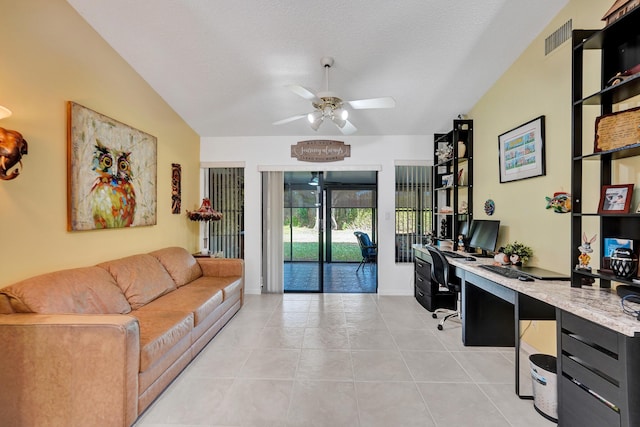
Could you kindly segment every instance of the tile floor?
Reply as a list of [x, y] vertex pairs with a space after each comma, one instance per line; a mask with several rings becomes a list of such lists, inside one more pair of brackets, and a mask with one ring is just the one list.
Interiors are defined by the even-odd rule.
[[[358, 263], [324, 263], [324, 293], [376, 293], [377, 289], [377, 264], [373, 263], [368, 263], [364, 265], [358, 270]], [[318, 263], [305, 262], [285, 262], [283, 270], [284, 290], [290, 292], [296, 292], [305, 291], [318, 292], [319, 288], [319, 267]]]
[[436, 331], [436, 320], [410, 297], [382, 296], [371, 294], [286, 294], [282, 295], [246, 295], [245, 306], [139, 419], [136, 427], [199, 426], [314, 427], [434, 426], [493, 427], [547, 427], [555, 425], [536, 413], [531, 400], [519, 400], [514, 391], [514, 353], [512, 348], [465, 348], [461, 342], [461, 324], [456, 321], [449, 322], [443, 331]]

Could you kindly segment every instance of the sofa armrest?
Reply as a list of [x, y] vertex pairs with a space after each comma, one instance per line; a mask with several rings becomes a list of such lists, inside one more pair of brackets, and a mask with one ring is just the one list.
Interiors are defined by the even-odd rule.
[[136, 319], [128, 315], [22, 314], [0, 315], [0, 405], [3, 409], [2, 420], [8, 425], [54, 425], [77, 426], [95, 425], [130, 426], [138, 416], [139, 326]]
[[216, 277], [244, 277], [244, 262], [242, 259], [234, 258], [196, 258], [203, 272], [203, 276]]

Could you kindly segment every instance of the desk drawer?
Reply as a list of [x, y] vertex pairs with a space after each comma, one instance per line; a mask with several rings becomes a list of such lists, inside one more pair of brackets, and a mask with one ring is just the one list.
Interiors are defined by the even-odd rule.
[[582, 427], [589, 426], [608, 427], [621, 426], [621, 421], [619, 412], [609, 407], [597, 398], [569, 379], [563, 376], [560, 380], [563, 392], [561, 403], [559, 410], [559, 423], [564, 427]]
[[414, 259], [414, 265], [415, 271], [418, 275], [419, 274], [428, 280], [431, 276], [431, 265], [423, 260], [419, 259]]
[[611, 330], [589, 321], [563, 311], [562, 310], [561, 319], [562, 331], [568, 334], [574, 334], [581, 337], [581, 341], [595, 343], [599, 346], [612, 353], [617, 354], [618, 350], [618, 334]]

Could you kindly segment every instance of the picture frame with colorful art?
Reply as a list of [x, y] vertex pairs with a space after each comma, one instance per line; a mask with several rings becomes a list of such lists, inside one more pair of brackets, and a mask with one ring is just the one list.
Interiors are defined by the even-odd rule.
[[157, 139], [153, 136], [74, 102], [67, 103], [67, 182], [67, 231], [79, 231], [99, 229], [156, 225], [157, 193], [156, 187], [157, 171]]
[[505, 183], [545, 175], [545, 116], [543, 115], [532, 120], [502, 134], [498, 136], [499, 152], [499, 161], [500, 183]]

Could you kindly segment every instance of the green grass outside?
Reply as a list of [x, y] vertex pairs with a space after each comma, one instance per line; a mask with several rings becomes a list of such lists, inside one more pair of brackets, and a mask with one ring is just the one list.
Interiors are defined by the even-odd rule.
[[[332, 261], [337, 262], [358, 262], [362, 259], [360, 249], [357, 243], [334, 243], [332, 246]], [[293, 244], [293, 261], [313, 261], [318, 259], [318, 242], [298, 242]], [[284, 242], [284, 260], [290, 260], [289, 257], [291, 246], [291, 242]]]

